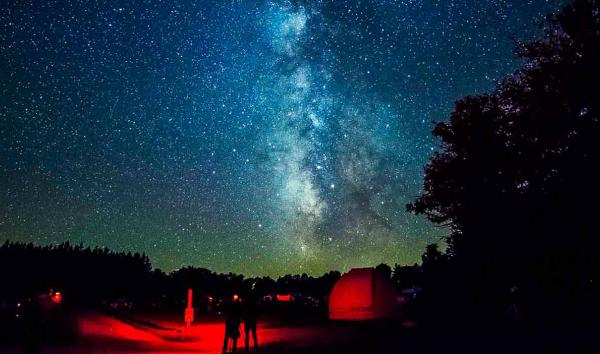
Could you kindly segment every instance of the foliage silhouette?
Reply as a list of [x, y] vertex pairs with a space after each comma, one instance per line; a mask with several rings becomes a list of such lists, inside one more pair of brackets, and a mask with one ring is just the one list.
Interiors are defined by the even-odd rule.
[[465, 97], [457, 102], [449, 122], [436, 124], [432, 134], [442, 139], [441, 150], [434, 155], [425, 171], [424, 192], [407, 209], [418, 214], [425, 214], [432, 222], [449, 227], [448, 254], [452, 262], [453, 283], [467, 292], [470, 304], [482, 300], [509, 301], [510, 289], [519, 289], [519, 294], [531, 307], [573, 303], [582, 298], [590, 299], [597, 295], [600, 238], [596, 220], [599, 209], [600, 185], [600, 65], [600, 0], [575, 0], [558, 14], [548, 17], [543, 37], [530, 43], [517, 45], [516, 52], [524, 61], [524, 67], [507, 78], [492, 93]]
[[258, 296], [281, 293], [286, 294], [300, 293], [307, 297], [323, 300], [339, 277], [339, 272], [329, 272], [318, 278], [306, 275], [286, 275], [275, 280], [267, 277], [246, 278], [242, 275], [230, 273], [226, 274], [219, 274], [203, 268], [185, 267], [167, 274], [158, 269], [153, 270], [149, 258], [143, 254], [135, 253], [113, 252], [105, 248], [91, 248], [80, 245], [74, 246], [67, 242], [58, 245], [40, 246], [22, 243], [13, 243], [6, 241], [0, 248], [0, 282], [3, 290], [0, 296], [0, 301], [14, 302], [30, 297], [47, 293], [50, 289], [61, 290], [67, 302], [76, 304], [98, 306], [120, 303], [133, 303], [137, 306], [168, 308], [184, 306], [187, 289], [193, 288], [196, 307], [207, 308], [208, 296], [215, 300], [229, 298], [233, 293], [243, 294], [251, 290]]

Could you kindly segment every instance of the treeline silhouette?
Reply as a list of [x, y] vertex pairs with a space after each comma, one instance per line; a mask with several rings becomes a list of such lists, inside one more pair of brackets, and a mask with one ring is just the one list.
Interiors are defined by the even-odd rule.
[[489, 304], [513, 304], [513, 315], [542, 322], [574, 325], [599, 315], [600, 230], [597, 222], [600, 203], [600, 0], [575, 0], [556, 15], [548, 17], [542, 38], [516, 47], [516, 52], [524, 61], [524, 67], [501, 82], [493, 92], [463, 98], [457, 102], [449, 121], [436, 125], [432, 133], [441, 139], [441, 150], [435, 154], [426, 168], [424, 190], [408, 209], [450, 229], [447, 254], [438, 254], [423, 270], [428, 273], [426, 288], [432, 310], [446, 318], [465, 318], [467, 314], [482, 315], [494, 310]]
[[136, 297], [143, 295], [152, 276], [150, 262], [147, 256], [137, 253], [121, 253], [113, 252], [105, 248], [91, 248], [80, 245], [72, 245], [68, 242], [57, 245], [37, 246], [31, 243], [7, 242], [0, 247], [0, 281], [3, 287], [1, 298], [8, 299], [16, 299], [41, 294], [51, 289], [60, 290], [71, 299], [77, 301], [92, 302], [104, 299], [112, 299], [123, 296]]
[[274, 279], [267, 277], [246, 278], [242, 275], [231, 273], [226, 274], [216, 273], [204, 268], [187, 267], [168, 273], [152, 268], [149, 258], [145, 254], [126, 252], [114, 252], [104, 248], [92, 248], [79, 245], [73, 245], [68, 242], [56, 245], [38, 246], [31, 243], [10, 242], [6, 241], [0, 248], [0, 283], [3, 289], [0, 295], [0, 301], [15, 301], [45, 293], [52, 289], [61, 291], [67, 302], [85, 305], [98, 305], [132, 303], [137, 306], [168, 307], [180, 307], [185, 299], [188, 287], [194, 289], [197, 305], [204, 305], [209, 296], [216, 300], [228, 297], [235, 293], [242, 294], [251, 290], [257, 295], [298, 294], [300, 300], [311, 299], [321, 301], [329, 292], [331, 288], [340, 276], [340, 272], [332, 271], [318, 278], [306, 275], [287, 275]]

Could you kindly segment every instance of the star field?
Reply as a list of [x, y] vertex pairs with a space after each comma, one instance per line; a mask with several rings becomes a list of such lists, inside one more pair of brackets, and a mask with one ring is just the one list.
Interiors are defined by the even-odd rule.
[[417, 262], [427, 243], [438, 242], [447, 232], [405, 211], [405, 205], [421, 191], [424, 166], [437, 146], [431, 135], [432, 122], [446, 119], [458, 97], [486, 91], [520, 64], [513, 52], [515, 41], [528, 40], [539, 34], [539, 20], [565, 3], [559, 0], [317, 1], [54, 1], [10, 0], [0, 12], [0, 239], [46, 243], [66, 241], [148, 253], [154, 266], [168, 271], [188, 264], [256, 276], [306, 272], [314, 274], [360, 266]]

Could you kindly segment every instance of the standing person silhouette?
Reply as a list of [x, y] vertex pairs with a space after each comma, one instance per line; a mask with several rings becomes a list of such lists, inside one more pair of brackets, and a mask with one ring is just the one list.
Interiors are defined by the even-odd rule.
[[252, 293], [248, 295], [246, 300], [244, 304], [243, 319], [244, 323], [245, 341], [245, 349], [247, 353], [249, 351], [250, 333], [251, 333], [253, 338], [254, 350], [258, 350], [257, 331], [257, 301], [255, 296]]
[[232, 353], [235, 353], [237, 349], [237, 341], [240, 335], [241, 311], [239, 299], [238, 295], [233, 295], [231, 302], [228, 308], [225, 324], [225, 332], [223, 348], [223, 353], [227, 353], [229, 339], [232, 339]]

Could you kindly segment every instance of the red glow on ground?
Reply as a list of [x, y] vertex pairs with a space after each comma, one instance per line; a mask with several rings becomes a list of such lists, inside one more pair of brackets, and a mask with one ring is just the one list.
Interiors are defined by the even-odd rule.
[[[156, 324], [167, 329], [163, 330], [144, 328], [103, 315], [95, 313], [88, 313], [79, 320], [79, 333], [88, 347], [93, 348], [99, 353], [126, 352], [164, 352], [183, 353], [188, 352], [221, 353], [224, 335], [224, 322], [217, 322], [194, 323], [189, 329], [179, 324], [167, 321], [152, 321]], [[257, 336], [261, 345], [268, 345], [272, 343], [299, 337], [288, 331], [282, 331], [278, 329], [264, 328], [263, 324], [259, 323]], [[243, 348], [244, 343], [243, 330], [238, 342], [238, 348]]]
[[[77, 342], [67, 346], [45, 348], [44, 354], [100, 354], [169, 353], [173, 354], [196, 353], [221, 353], [224, 335], [224, 322], [197, 322], [187, 329], [181, 323], [180, 317], [174, 314], [166, 319], [159, 315], [149, 314], [139, 317], [137, 321], [121, 320], [94, 312], [86, 312], [77, 314], [79, 326], [79, 336]], [[345, 353], [374, 353], [372, 345], [381, 344], [382, 339], [389, 345], [397, 340], [389, 336], [381, 338], [381, 330], [386, 331], [379, 322], [372, 322], [374, 327], [354, 326], [342, 326], [332, 323], [321, 323], [308, 326], [281, 326], [277, 320], [272, 323], [259, 321], [258, 328], [259, 353], [261, 350], [271, 353], [287, 353], [291, 352], [322, 353], [340, 352]], [[238, 341], [238, 352], [244, 352], [244, 335], [242, 330], [242, 334]], [[362, 338], [357, 342], [348, 341], [353, 338]], [[154, 326], [143, 325], [149, 322]]]

